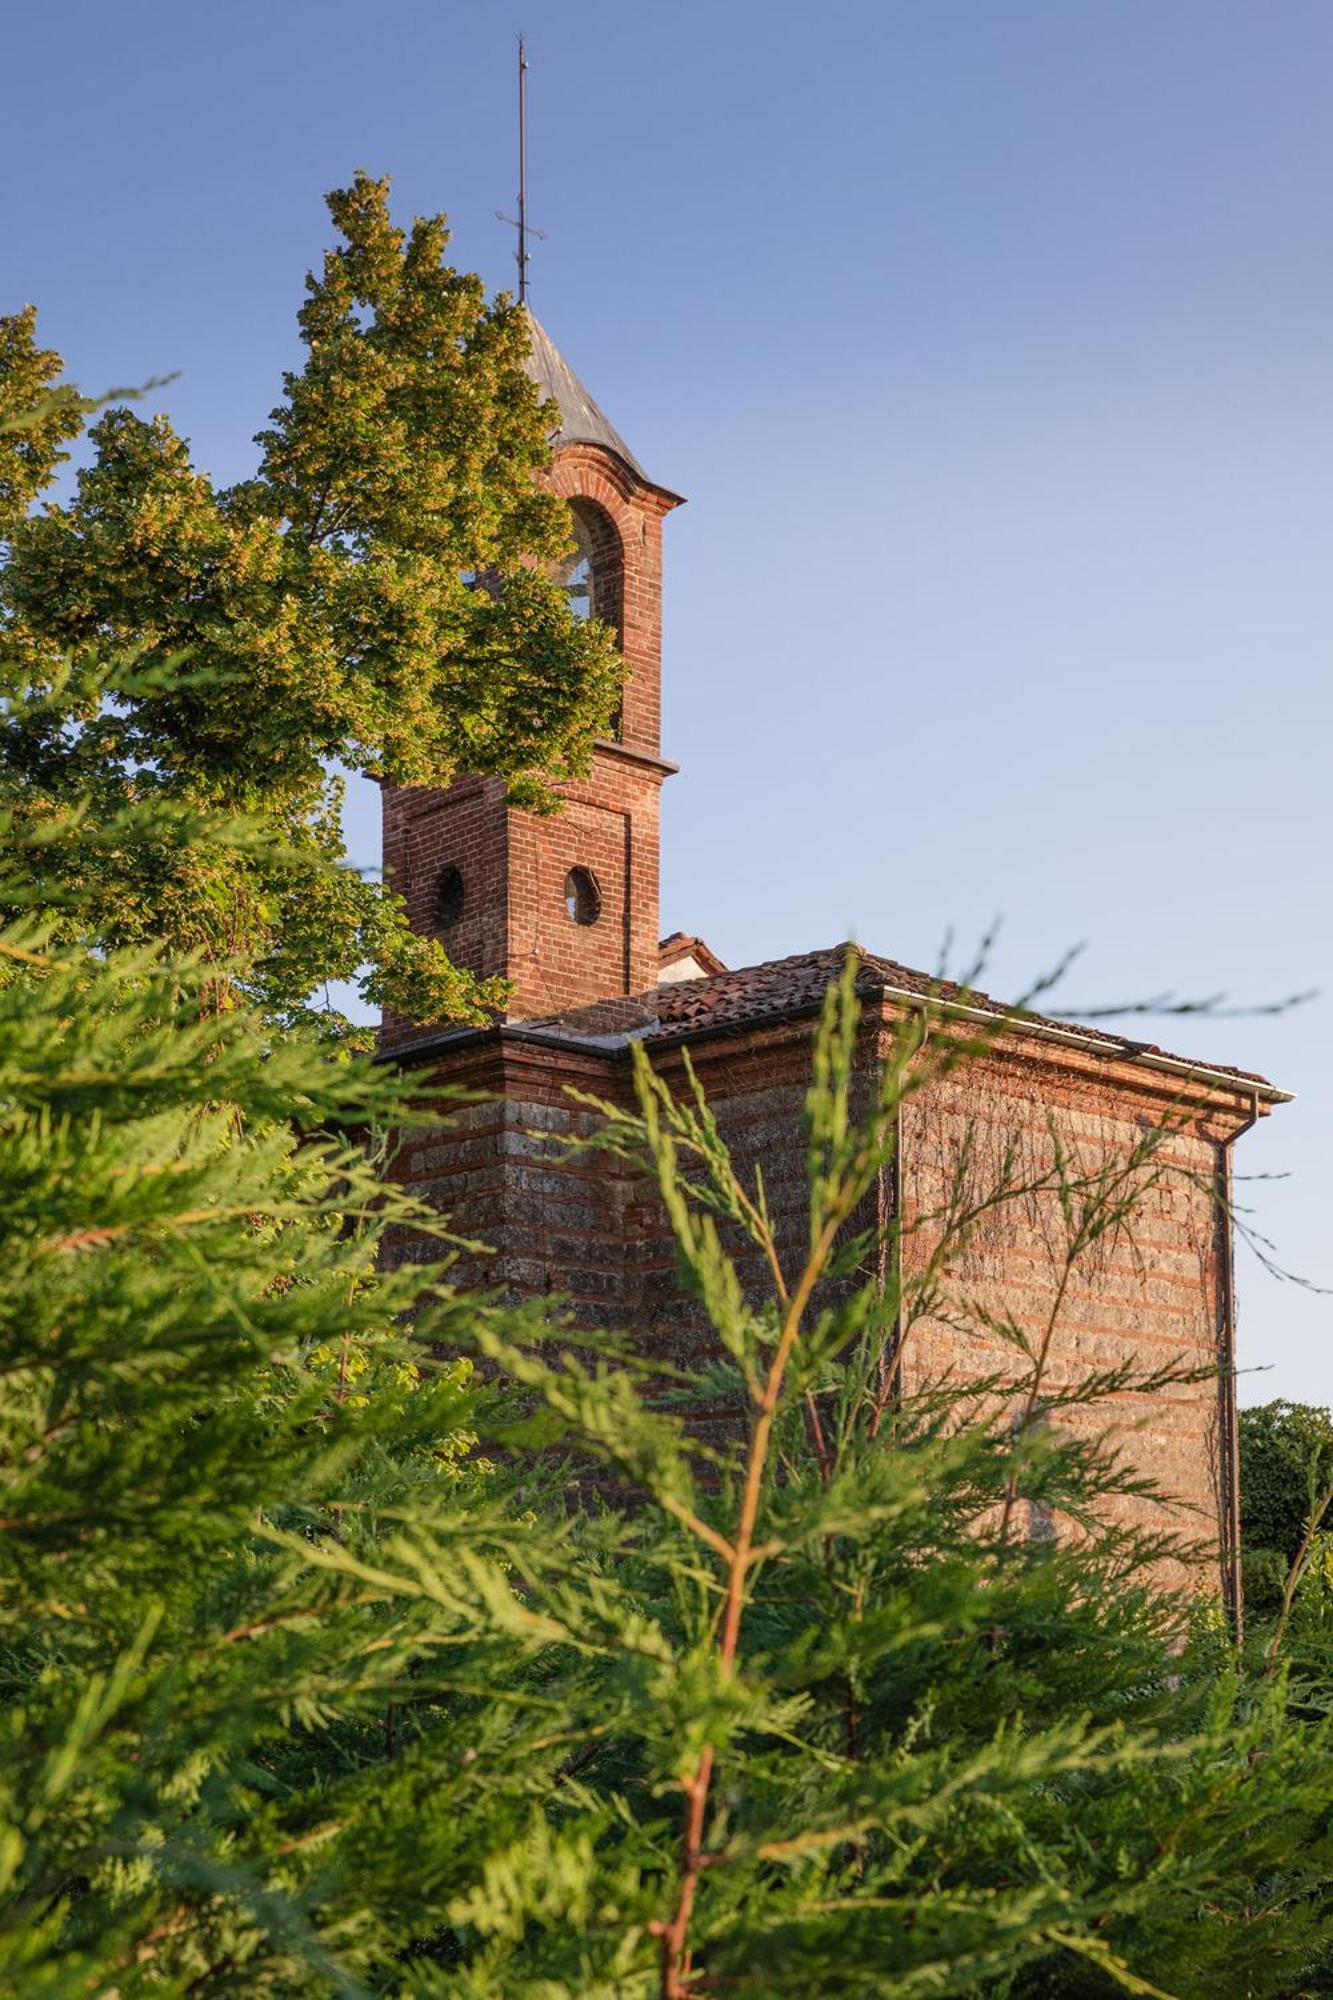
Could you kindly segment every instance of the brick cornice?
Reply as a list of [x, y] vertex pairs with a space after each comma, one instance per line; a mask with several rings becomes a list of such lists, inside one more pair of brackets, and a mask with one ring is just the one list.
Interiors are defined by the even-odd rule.
[[[1198, 1072], [1181, 1076], [1152, 1068], [1147, 1058], [1043, 1043], [1021, 1027], [988, 1034], [984, 1048], [971, 1062], [1060, 1082], [1065, 1091], [1087, 1098], [1102, 1093], [1135, 1098], [1157, 1118], [1181, 1113], [1215, 1139], [1227, 1141], [1272, 1107], [1247, 1081]], [[633, 1030], [595, 1039], [545, 1024], [516, 1022], [454, 1031], [379, 1056], [406, 1066], [434, 1063], [451, 1070], [451, 1082], [480, 1063], [492, 1065], [496, 1077], [561, 1069], [582, 1088], [580, 1072], [611, 1081], [627, 1070]], [[784, 1017], [757, 1023], [728, 1023], [709, 1028], [692, 1027], [672, 1035], [654, 1033], [647, 1045], [657, 1067], [674, 1074], [686, 1047], [706, 1086], [708, 1070], [730, 1068], [740, 1059], [761, 1062], [769, 1080], [804, 1073], [818, 1010], [808, 1007]], [[866, 1006], [861, 1034], [869, 1055], [882, 1060], [907, 1010], [887, 1004]], [[966, 1024], [941, 1022], [932, 1031], [966, 1041]]]
[[645, 477], [617, 453], [604, 446], [585, 441], [576, 441], [557, 445], [549, 470], [544, 475], [554, 490], [569, 499], [575, 493], [592, 491], [585, 481], [587, 473], [592, 472], [607, 480], [622, 500], [641, 504], [660, 517], [685, 503], [685, 497]]
[[679, 773], [679, 765], [650, 752], [639, 749], [617, 739], [597, 738], [594, 742], [594, 753], [626, 761], [655, 773], [661, 779]]

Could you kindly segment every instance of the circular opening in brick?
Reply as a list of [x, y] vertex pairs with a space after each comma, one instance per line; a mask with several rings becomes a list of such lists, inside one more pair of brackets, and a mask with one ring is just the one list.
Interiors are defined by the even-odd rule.
[[448, 929], [458, 922], [463, 913], [465, 902], [465, 890], [463, 877], [458, 867], [451, 864], [444, 869], [439, 879], [436, 892], [436, 921], [439, 929]]
[[565, 905], [568, 916], [574, 923], [585, 926], [596, 923], [601, 912], [601, 894], [595, 878], [590, 871], [582, 867], [575, 867], [568, 872], [565, 882]]

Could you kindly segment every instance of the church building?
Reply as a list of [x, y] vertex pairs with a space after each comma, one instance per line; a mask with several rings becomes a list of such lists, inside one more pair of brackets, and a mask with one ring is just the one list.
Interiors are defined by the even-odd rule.
[[[598, 743], [589, 776], [566, 787], [564, 811], [547, 819], [510, 808], [503, 780], [463, 777], [446, 787], [383, 788], [384, 876], [405, 899], [414, 928], [439, 936], [456, 963], [513, 983], [507, 1015], [486, 1028], [434, 1028], [385, 1019], [382, 1052], [411, 1071], [424, 1101], [458, 1087], [484, 1095], [460, 1108], [442, 1103], [439, 1124], [404, 1144], [398, 1171], [465, 1236], [490, 1246], [465, 1274], [523, 1295], [559, 1295], [577, 1317], [631, 1331], [650, 1352], [686, 1359], [701, 1328], [675, 1289], [673, 1244], [653, 1188], [607, 1155], [563, 1155], [559, 1141], [590, 1123], [568, 1088], [627, 1102], [634, 1040], [669, 1082], [681, 1082], [686, 1050], [740, 1166], [761, 1161], [770, 1208], [794, 1247], [804, 1243], [805, 1162], [802, 1116], [814, 1022], [848, 949], [840, 944], [734, 970], [697, 936], [659, 936], [659, 793], [675, 767], [662, 756], [660, 724], [663, 522], [681, 498], [649, 475], [533, 317], [530, 374], [559, 411], [549, 482], [570, 504], [577, 546], [565, 579], [574, 603], [616, 630], [627, 670], [616, 735]], [[1092, 1164], [1130, 1154], [1146, 1128], [1168, 1127], [1172, 1172], [1155, 1181], [1137, 1228], [1105, 1238], [1064, 1285], [1052, 1353], [1053, 1381], [1127, 1362], [1199, 1371], [1199, 1379], [1122, 1400], [1127, 1452], [1185, 1509], [1153, 1524], [1208, 1544], [1212, 1585], [1238, 1602], [1238, 1518], [1230, 1168], [1232, 1142], [1285, 1095], [1258, 1076], [1187, 1061], [1114, 1034], [1006, 1010], [868, 951], [860, 961], [861, 1063], [874, 1072], [905, 1013], [947, 1005], [993, 1030], [983, 1055], [927, 1086], [905, 1105], [895, 1184], [878, 1190], [879, 1219], [933, 1210], [964, 1157], [974, 1173], [1019, 1148], [1038, 1161], [1056, 1133], [1071, 1157]], [[982, 1331], [986, 1306], [1039, 1330], [1051, 1314], [1061, 1263], [1040, 1201], [1002, 1203], [967, 1247], [966, 1292], [983, 1310], [975, 1334], [941, 1323], [917, 1325], [900, 1358], [904, 1383], [993, 1374], [1006, 1357]]]

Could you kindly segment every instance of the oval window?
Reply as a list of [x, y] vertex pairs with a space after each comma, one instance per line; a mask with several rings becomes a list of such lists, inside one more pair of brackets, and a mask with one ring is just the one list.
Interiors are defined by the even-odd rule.
[[585, 926], [596, 923], [601, 911], [601, 895], [594, 876], [584, 867], [575, 867], [568, 872], [565, 882], [565, 903], [568, 916], [574, 923]]
[[447, 929], [456, 924], [463, 914], [465, 902], [465, 891], [463, 878], [458, 866], [449, 865], [443, 871], [439, 879], [436, 894], [436, 920], [438, 928]]

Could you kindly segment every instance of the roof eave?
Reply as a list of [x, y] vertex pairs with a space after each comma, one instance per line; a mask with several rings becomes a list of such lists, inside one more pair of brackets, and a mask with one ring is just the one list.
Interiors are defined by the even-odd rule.
[[[687, 1043], [791, 1025], [815, 1019], [822, 1010], [822, 1000], [804, 1000], [789, 1007], [718, 1021], [700, 1021], [667, 1028], [651, 1022], [606, 1033], [583, 1033], [555, 1024], [508, 1022], [445, 1031], [400, 1048], [377, 1051], [375, 1060], [410, 1065], [450, 1051], [491, 1041], [534, 1045], [573, 1052], [627, 1055], [630, 1044], [651, 1037], [653, 1048], [670, 1049]], [[1193, 1083], [1203, 1089], [1269, 1106], [1293, 1102], [1296, 1096], [1263, 1079], [1195, 1063], [1131, 1042], [1113, 1043], [1053, 1024], [1000, 1014], [887, 986], [875, 989], [878, 997], [894, 1006], [932, 1012], [937, 1018], [979, 1024], [996, 1033], [1073, 1049], [1104, 1063], [1118, 1062]]]

